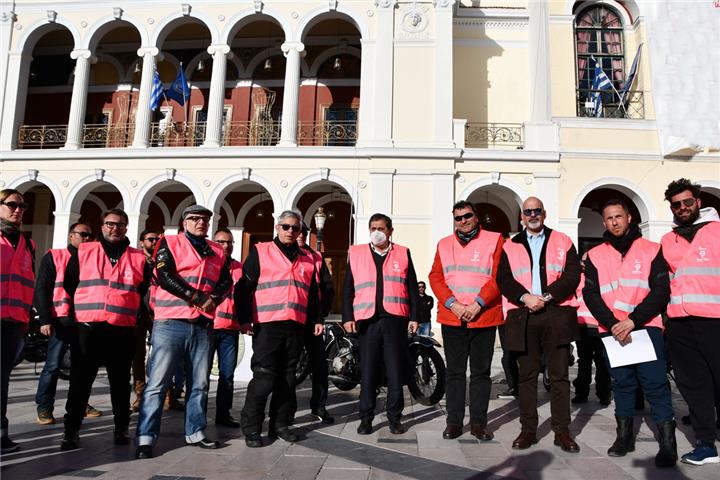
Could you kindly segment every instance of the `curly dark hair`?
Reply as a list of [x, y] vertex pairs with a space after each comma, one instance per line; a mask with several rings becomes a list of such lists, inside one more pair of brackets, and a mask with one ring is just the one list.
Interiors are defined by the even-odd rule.
[[694, 198], [699, 198], [701, 190], [701, 185], [692, 182], [688, 179], [684, 178], [681, 178], [670, 183], [664, 193], [665, 200], [670, 201], [672, 197], [687, 190], [690, 190]]

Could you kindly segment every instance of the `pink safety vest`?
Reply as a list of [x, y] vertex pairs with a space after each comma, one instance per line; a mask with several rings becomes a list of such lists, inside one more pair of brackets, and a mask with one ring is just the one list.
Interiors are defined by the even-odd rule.
[[231, 260], [229, 268], [231, 274], [233, 285], [228, 295], [217, 307], [215, 311], [214, 325], [214, 329], [240, 330], [240, 326], [235, 317], [235, 305], [233, 296], [234, 286], [240, 279], [243, 273], [242, 268], [242, 263], [235, 260]]
[[[212, 241], [207, 241], [214, 254], [202, 258], [185, 235], [182, 233], [177, 235], [171, 235], [163, 237], [174, 259], [177, 273], [190, 286], [204, 293], [210, 294], [218, 282], [225, 260], [224, 253], [220, 245]], [[172, 294], [158, 285], [151, 289], [151, 303], [154, 313], [154, 320], [185, 319], [190, 320], [195, 319], [202, 315], [213, 317], [215, 312], [202, 312], [184, 300]]]
[[309, 298], [309, 292], [315, 272], [315, 264], [313, 256], [305, 250], [300, 247], [298, 255], [292, 263], [274, 242], [264, 242], [256, 245], [260, 267], [260, 273], [254, 297], [253, 323], [263, 323], [292, 320], [305, 324], [307, 316], [307, 309]]
[[599, 324], [597, 320], [593, 317], [583, 299], [583, 290], [585, 283], [585, 277], [582, 273], [579, 285], [576, 291], [576, 297], [578, 304], [577, 314], [578, 324], [591, 328], [597, 329]]
[[670, 268], [671, 290], [671, 298], [667, 310], [668, 317], [673, 318], [692, 316], [711, 318], [720, 318], [720, 222], [714, 221], [700, 228], [695, 235], [691, 243], [681, 236], [674, 232], [669, 232], [662, 237], [661, 242], [664, 257]]
[[[353, 275], [355, 295], [353, 301], [353, 312], [355, 320], [365, 320], [374, 316], [376, 311], [376, 291], [377, 271], [370, 244], [352, 245], [348, 253], [348, 261]], [[409, 293], [407, 289], [406, 282], [409, 266], [408, 251], [405, 247], [392, 242], [392, 247], [386, 255], [383, 265], [383, 308], [390, 314], [403, 317], [409, 317]]]
[[21, 232], [16, 249], [5, 236], [0, 234], [0, 319], [29, 324], [30, 312], [32, 304], [35, 275], [33, 269], [32, 257], [27, 245], [28, 241], [34, 251], [34, 244], [32, 240], [27, 240]]
[[[616, 319], [623, 322], [650, 292], [649, 279], [652, 261], [657, 255], [660, 248], [659, 244], [639, 237], [633, 243], [624, 257], [614, 248], [606, 242], [595, 247], [588, 252], [588, 256], [597, 269], [599, 286], [601, 296], [606, 305], [611, 309]], [[646, 327], [664, 328], [661, 317], [658, 315], [645, 324]], [[602, 325], [598, 325], [601, 333], [608, 332]]]
[[74, 297], [74, 306], [77, 322], [106, 322], [112, 325], [127, 327], [136, 325], [137, 314], [141, 299], [137, 289], [142, 282], [145, 257], [141, 250], [129, 246], [116, 264], [112, 265], [100, 242], [82, 243], [78, 248], [79, 272], [79, 282]]
[[[573, 246], [572, 240], [566, 235], [553, 229], [546, 241], [545, 256], [546, 284], [550, 285], [558, 279], [564, 271], [567, 254]], [[523, 244], [510, 241], [505, 241], [503, 248], [507, 256], [514, 279], [528, 290], [532, 291], [532, 266], [530, 256]], [[566, 298], [553, 300], [556, 306], [568, 306], [577, 308], [578, 304], [575, 295], [571, 295]], [[506, 314], [511, 310], [519, 307], [503, 296], [503, 309]]]
[[71, 298], [64, 289], [64, 277], [66, 268], [71, 256], [70, 250], [66, 249], [50, 249], [49, 251], [51, 254], [55, 268], [56, 274], [52, 297], [53, 303], [52, 314], [53, 318], [62, 317], [66, 317], [70, 315]]

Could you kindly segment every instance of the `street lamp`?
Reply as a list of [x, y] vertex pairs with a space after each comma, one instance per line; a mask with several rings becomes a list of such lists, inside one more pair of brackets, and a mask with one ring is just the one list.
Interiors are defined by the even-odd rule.
[[316, 239], [316, 250], [320, 252], [322, 251], [323, 230], [325, 223], [327, 217], [323, 210], [323, 207], [319, 207], [317, 211], [314, 215], [315, 224], [317, 232]]

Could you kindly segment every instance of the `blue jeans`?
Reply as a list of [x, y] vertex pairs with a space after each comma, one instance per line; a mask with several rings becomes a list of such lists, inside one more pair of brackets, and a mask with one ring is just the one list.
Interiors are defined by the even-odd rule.
[[423, 323], [419, 324], [419, 329], [418, 327], [417, 334], [420, 335], [429, 336], [431, 332], [431, 324], [432, 323], [428, 322], [427, 323]]
[[57, 384], [62, 360], [66, 352], [70, 346], [70, 336], [74, 330], [74, 327], [66, 327], [58, 325], [48, 340], [47, 355], [44, 366], [39, 378], [35, 400], [38, 411], [43, 410], [53, 411]]
[[2, 420], [0, 434], [3, 438], [8, 436], [8, 426], [7, 409], [9, 382], [12, 369], [18, 363], [23, 350], [25, 334], [27, 328], [26, 324], [7, 320], [1, 321], [1, 333], [0, 337], [1, 343], [1, 360], [0, 364], [1, 370], [1, 383], [0, 387], [1, 397], [1, 416]]
[[[610, 368], [608, 357], [604, 348], [603, 350], [605, 359], [612, 379], [611, 384], [615, 402], [615, 414], [619, 417], [633, 417], [635, 413], [635, 402], [636, 390], [641, 387], [650, 405], [651, 413], [656, 424], [673, 420], [674, 416], [669, 386], [667, 376], [667, 359], [662, 330], [654, 327], [650, 327], [646, 330], [653, 344], [657, 358], [655, 361], [647, 362], [614, 368]], [[602, 334], [603, 338], [610, 334]]]
[[170, 381], [178, 366], [184, 364], [187, 376], [187, 385], [185, 407], [185, 434], [187, 442], [196, 442], [205, 437], [204, 431], [207, 425], [206, 410], [208, 393], [209, 379], [208, 359], [210, 348], [210, 326], [202, 326], [178, 320], [164, 320], [154, 322], [152, 334], [152, 347], [148, 363], [148, 381], [144, 392], [139, 415], [137, 430], [137, 445], [153, 445], [159, 435], [165, 393], [169, 387]]
[[219, 329], [213, 331], [211, 348], [209, 358], [210, 365], [212, 364], [216, 351], [218, 357], [219, 375], [218, 386], [216, 398], [216, 419], [221, 419], [229, 417], [233, 399], [234, 387], [234, 372], [237, 365], [238, 346], [239, 338], [239, 331]]

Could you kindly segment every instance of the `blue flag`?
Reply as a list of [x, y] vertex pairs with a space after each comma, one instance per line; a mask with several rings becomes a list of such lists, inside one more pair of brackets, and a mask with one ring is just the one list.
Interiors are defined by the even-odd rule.
[[163, 84], [156, 69], [155, 69], [154, 73], [151, 91], [150, 108], [152, 111], [156, 111], [160, 105], [163, 94]]
[[166, 93], [166, 97], [176, 100], [182, 107], [190, 95], [190, 89], [186, 80], [182, 63], [181, 64], [176, 78], [170, 86]]
[[591, 89], [593, 90], [587, 99], [594, 104], [594, 117], [603, 117], [602, 96], [602, 90], [609, 90], [613, 88], [612, 82], [611, 82], [598, 62], [592, 57], [591, 57], [594, 62], [595, 60], [595, 67]]
[[641, 55], [641, 49], [643, 44], [641, 43], [638, 48], [635, 58], [632, 64], [631, 69], [622, 88], [619, 93], [620, 93], [620, 103], [623, 104], [626, 99], [627, 94], [632, 86], [636, 75]]

